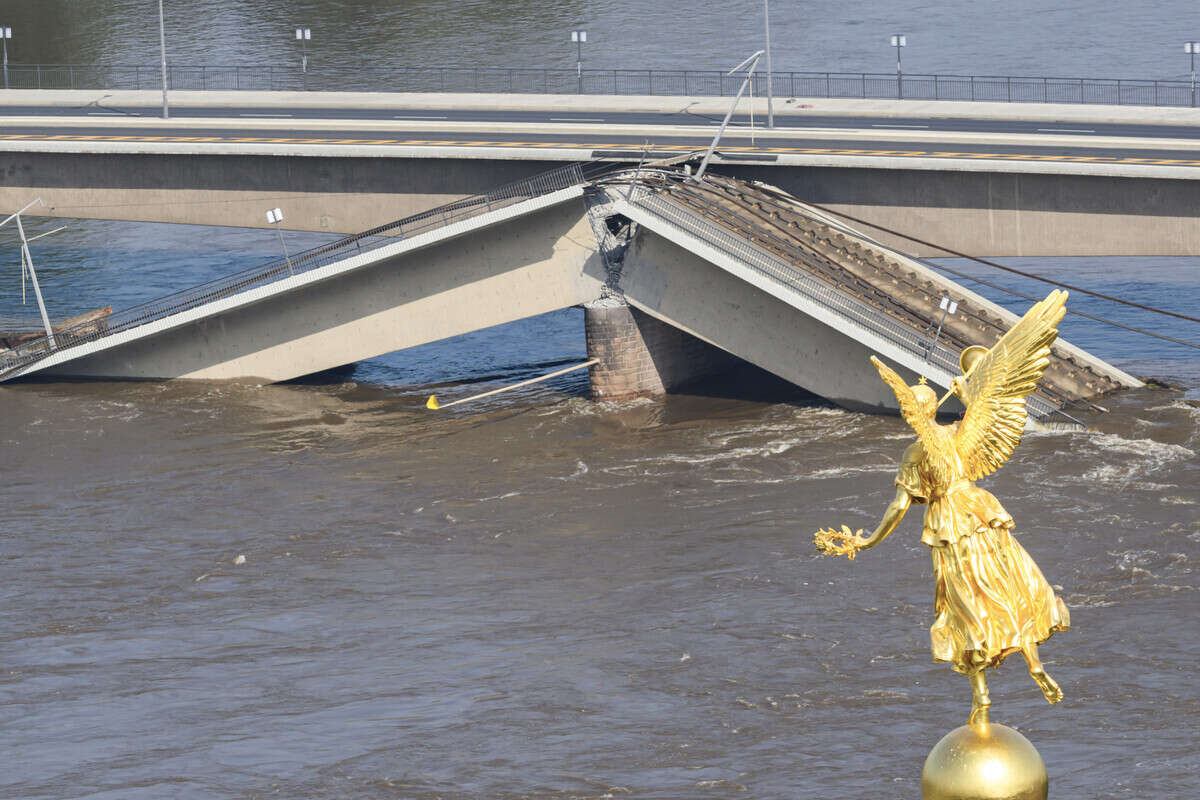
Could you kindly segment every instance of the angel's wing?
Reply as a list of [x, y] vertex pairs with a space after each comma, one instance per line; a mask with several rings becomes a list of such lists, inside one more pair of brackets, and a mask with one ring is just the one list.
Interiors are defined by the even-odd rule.
[[1006, 462], [1021, 440], [1027, 417], [1025, 398], [1034, 391], [1049, 361], [1050, 346], [1057, 336], [1057, 325], [1064, 316], [1067, 291], [1056, 290], [1031, 308], [975, 365], [968, 377], [964, 400], [966, 411], [955, 433], [954, 442], [968, 480], [975, 480], [996, 470]]
[[928, 437], [931, 422], [929, 417], [920, 413], [916, 399], [911, 389], [898, 373], [891, 369], [873, 354], [869, 359], [876, 367], [885, 383], [892, 389], [899, 403], [902, 416], [923, 441]]

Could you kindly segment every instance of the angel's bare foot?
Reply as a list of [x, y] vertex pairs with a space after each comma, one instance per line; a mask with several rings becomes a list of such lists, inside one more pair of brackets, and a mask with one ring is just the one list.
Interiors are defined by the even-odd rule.
[[1023, 649], [1023, 654], [1027, 662], [1030, 674], [1038, 685], [1049, 704], [1055, 704], [1061, 701], [1064, 695], [1057, 683], [1046, 673], [1041, 663], [1036, 645], [1030, 645]]
[[1037, 683], [1047, 701], [1051, 704], [1055, 704], [1061, 701], [1064, 696], [1060, 688], [1053, 678], [1047, 674], [1043, 668], [1039, 667], [1030, 671], [1032, 676]]

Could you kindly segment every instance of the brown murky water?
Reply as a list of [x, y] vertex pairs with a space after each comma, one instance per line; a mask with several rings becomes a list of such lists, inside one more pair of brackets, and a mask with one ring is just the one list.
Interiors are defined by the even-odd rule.
[[[821, 524], [872, 525], [891, 495], [892, 470], [910, 434], [899, 419], [858, 415], [819, 406], [693, 396], [607, 407], [588, 403], [580, 375], [528, 393], [430, 416], [422, 407], [426, 393], [467, 394], [477, 387], [436, 385], [466, 380], [497, 386], [583, 359], [579, 312], [565, 312], [357, 367], [348, 383], [319, 385], [75, 384], [0, 386], [0, 753], [0, 798], [133, 798], [917, 798], [924, 754], [967, 714], [967, 681], [928, 658], [933, 576], [916, 519], [854, 563], [816, 558], [810, 535]], [[1192, 390], [1128, 393], [1087, 433], [1034, 434], [989, 485], [1018, 520], [1017, 535], [1070, 605], [1074, 627], [1042, 648], [1067, 700], [1049, 708], [1017, 660], [993, 676], [994, 718], [1023, 730], [1046, 758], [1054, 798], [1191, 798], [1197, 796], [1197, 596], [1200, 553], [1200, 410], [1189, 404], [1200, 382], [1196, 352], [1071, 324], [1066, 336], [1141, 373], [1180, 379]], [[168, 0], [167, 31], [171, 63], [299, 64], [291, 28], [311, 25], [313, 69], [384, 63], [574, 67], [569, 29], [589, 29], [585, 67], [728, 68], [761, 45], [759, 2], [695, 5], [685, 22], [674, 5], [631, 3], [436, 3]], [[891, 70], [887, 34], [907, 32], [906, 72], [1179, 77], [1188, 68], [1171, 27], [1188, 9], [1175, 1], [1153, 5], [905, 5], [837, 11], [773, 3], [775, 69]], [[53, 316], [135, 303], [276, 256], [273, 233], [71, 221], [69, 230], [35, 243], [35, 258]], [[152, 1], [0, 1], [14, 62], [157, 63], [157, 28]], [[1200, 261], [1139, 259], [1041, 262], [1011, 258], [1007, 263], [1194, 315]], [[1190, 324], [1132, 316], [1073, 297], [1072, 305], [1193, 341]], [[0, 316], [22, 315], [16, 254], [6, 238]], [[287, 233], [294, 248], [318, 239]], [[31, 222], [30, 236], [60, 224]]]
[[[605, 407], [548, 390], [469, 411], [428, 415], [415, 392], [360, 385], [290, 386], [100, 383], [2, 387], [3, 625], [0, 634], [4, 797], [599, 798], [603, 797], [916, 798], [923, 755], [967, 713], [968, 683], [927, 655], [932, 598], [930, 559], [911, 519], [885, 545], [851, 563], [811, 553], [811, 531], [833, 521], [869, 526], [891, 496], [891, 473], [909, 434], [902, 421], [816, 406], [692, 397]], [[1198, 409], [1170, 390], [1121, 397], [1092, 433], [1033, 434], [990, 485], [1018, 520], [1018, 535], [1071, 606], [1074, 627], [1042, 648], [1068, 699], [1049, 708], [1017, 659], [993, 677], [994, 718], [1017, 727], [1039, 747], [1050, 769], [1053, 797], [1190, 797], [1195, 789], [1197, 561], [1200, 557]]]

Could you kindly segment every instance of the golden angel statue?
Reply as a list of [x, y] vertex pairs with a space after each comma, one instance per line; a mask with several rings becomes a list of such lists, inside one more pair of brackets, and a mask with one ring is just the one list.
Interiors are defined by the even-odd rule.
[[[968, 723], [988, 723], [991, 704], [984, 670], [998, 665], [1011, 653], [1022, 652], [1031, 674], [1050, 704], [1062, 700], [1062, 691], [1041, 665], [1037, 648], [1055, 632], [1069, 630], [1069, 611], [1012, 533], [1014, 521], [992, 494], [972, 483], [1002, 467], [1020, 442], [1026, 422], [1025, 398], [1033, 392], [1048, 363], [1049, 350], [1065, 312], [1066, 291], [1055, 291], [1028, 311], [1020, 321], [991, 348], [968, 347], [959, 359], [965, 375], [953, 378], [951, 391], [939, 401], [933, 389], [923, 384], [908, 387], [899, 375], [875, 357], [870, 358], [898, 399], [903, 417], [919, 438], [905, 450], [895, 482], [898, 491], [875, 531], [867, 538], [846, 528], [819, 531], [814, 538], [820, 552], [850, 556], [881, 543], [898, 525], [911, 503], [926, 504], [921, 540], [931, 548], [935, 582], [935, 619], [930, 631], [934, 661], [946, 661], [971, 680], [974, 701]], [[960, 422], [945, 425], [936, 422], [937, 409], [953, 393], [967, 407]]]

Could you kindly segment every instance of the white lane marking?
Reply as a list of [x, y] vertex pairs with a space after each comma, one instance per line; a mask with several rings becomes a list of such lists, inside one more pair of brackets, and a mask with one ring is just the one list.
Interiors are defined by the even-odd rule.
[[604, 122], [604, 118], [550, 118], [550, 121], [571, 122]]
[[93, 111], [87, 113], [90, 115], [124, 115], [120, 112], [108, 111]]
[[245, 117], [256, 118], [261, 117], [272, 118], [274, 117], [289, 118], [293, 116], [292, 114], [279, 114], [265, 113], [261, 114], [249, 113], [242, 113], [238, 116]]
[[928, 128], [928, 125], [893, 124], [873, 124], [872, 127], [881, 128]]
[[1073, 133], [1095, 133], [1095, 130], [1087, 129], [1036, 129], [1040, 132], [1050, 132]]
[[420, 120], [424, 119], [429, 120], [442, 120], [447, 119], [447, 116], [429, 115], [399, 115], [392, 117], [395, 119], [415, 119]]

